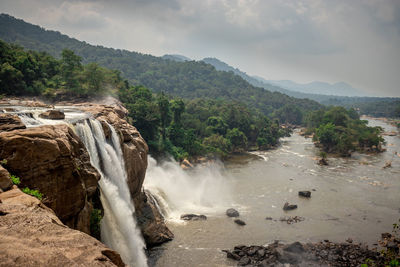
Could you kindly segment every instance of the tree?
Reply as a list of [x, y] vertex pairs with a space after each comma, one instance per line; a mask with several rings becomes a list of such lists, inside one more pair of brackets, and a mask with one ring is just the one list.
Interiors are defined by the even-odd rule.
[[237, 128], [229, 129], [226, 135], [227, 138], [232, 145], [234, 151], [241, 151], [246, 149], [247, 147], [247, 139], [246, 135]]
[[75, 55], [73, 51], [71, 50], [65, 49], [62, 51], [61, 68], [61, 72], [65, 82], [65, 87], [66, 85], [67, 89], [75, 93], [80, 94], [84, 94], [83, 89], [80, 85], [80, 80], [79, 82], [81, 72], [83, 71], [83, 67], [81, 63], [82, 58], [76, 55]]
[[171, 120], [170, 108], [170, 104], [168, 99], [164, 93], [160, 93], [158, 97], [157, 102], [159, 109], [160, 116], [161, 120], [161, 134], [164, 141], [166, 138], [166, 129], [169, 124]]

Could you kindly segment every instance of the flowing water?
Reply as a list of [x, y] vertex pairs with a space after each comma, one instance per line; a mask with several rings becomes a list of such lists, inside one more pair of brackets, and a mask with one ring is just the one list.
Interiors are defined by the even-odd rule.
[[83, 141], [90, 155], [92, 165], [100, 172], [101, 176], [99, 183], [101, 194], [101, 200], [104, 211], [104, 216], [101, 222], [101, 234], [102, 242], [111, 248], [119, 252], [124, 262], [132, 266], [147, 266], [147, 260], [144, 251], [145, 245], [139, 229], [137, 228], [134, 216], [134, 209], [127, 183], [127, 175], [125, 169], [124, 161], [118, 137], [113, 127], [108, 125], [112, 132], [112, 136], [111, 140], [106, 140], [101, 123], [96, 120], [87, 120], [76, 125], [76, 131]]
[[10, 107], [4, 107], [3, 112], [18, 115], [27, 127], [37, 127], [43, 125], [68, 124], [71, 125], [75, 124], [74, 128], [89, 152], [91, 163], [99, 172], [101, 176], [99, 183], [101, 194], [101, 200], [104, 211], [104, 216], [101, 222], [101, 239], [107, 246], [119, 252], [123, 261], [133, 267], [143, 267], [147, 266], [147, 258], [144, 251], [145, 244], [140, 231], [136, 225], [135, 212], [127, 183], [127, 175], [119, 138], [113, 127], [108, 125], [111, 131], [111, 137], [108, 141], [104, 134], [102, 126], [100, 122], [91, 118], [90, 114], [80, 111], [73, 107], [55, 107], [59, 110], [63, 111], [65, 115], [65, 120], [51, 120], [40, 118], [38, 115], [48, 109], [41, 108], [34, 108], [19, 106], [12, 106]]
[[[235, 266], [237, 262], [227, 259], [221, 249], [231, 249], [237, 244], [262, 245], [278, 240], [285, 242], [299, 241], [306, 242], [316, 242], [326, 239], [343, 243], [349, 237], [358, 242], [365, 242], [371, 246], [379, 239], [382, 232], [390, 232], [393, 224], [400, 218], [400, 157], [395, 152], [400, 152], [400, 136], [385, 136], [387, 152], [377, 154], [364, 154], [354, 153], [351, 158], [329, 158], [329, 166], [320, 166], [315, 162], [320, 150], [315, 148], [311, 140], [295, 134], [291, 137], [283, 139], [280, 147], [274, 150], [235, 157], [223, 167], [219, 164], [197, 168], [193, 171], [183, 171], [175, 164], [171, 162], [158, 165], [151, 158], [144, 186], [154, 193], [167, 219], [168, 225], [175, 235], [174, 240], [150, 251], [150, 266]], [[246, 222], [245, 226], [237, 225], [224, 214], [227, 207], [236, 208], [240, 213], [240, 218]], [[208, 220], [181, 222], [178, 216], [185, 213], [207, 214]], [[303, 216], [304, 221], [292, 224], [280, 221], [281, 216]], [[384, 127], [386, 131], [397, 131], [394, 127], [378, 120], [370, 120], [370, 125]], [[281, 209], [286, 201], [298, 205], [298, 209], [286, 212]], [[312, 191], [311, 199], [300, 198], [297, 192], [302, 190]], [[383, 169], [385, 163], [392, 160], [392, 167]], [[265, 217], [273, 217], [266, 221]]]

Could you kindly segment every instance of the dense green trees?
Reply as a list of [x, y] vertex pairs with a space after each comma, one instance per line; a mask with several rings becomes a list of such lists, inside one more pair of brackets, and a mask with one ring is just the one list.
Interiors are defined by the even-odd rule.
[[152, 152], [158, 154], [168, 153], [179, 159], [190, 156], [207, 155], [214, 155], [222, 158], [233, 152], [238, 152], [246, 150], [250, 147], [265, 149], [277, 144], [279, 139], [283, 134], [277, 121], [273, 123], [265, 116], [253, 111], [238, 103], [234, 103], [221, 100], [213, 100], [202, 98], [189, 101], [171, 97], [161, 93], [154, 97], [147, 88], [140, 86], [130, 86], [119, 91], [119, 96], [129, 111], [129, 115], [148, 143]]
[[344, 156], [350, 155], [351, 152], [357, 150], [374, 150], [379, 151], [380, 147], [384, 140], [380, 135], [382, 129], [379, 127], [367, 127], [367, 121], [359, 120], [358, 114], [352, 109], [347, 110], [342, 107], [332, 107], [324, 111], [317, 111], [310, 114], [306, 118], [309, 132], [314, 132], [314, 140], [320, 144], [323, 150], [327, 152], [338, 153]]
[[56, 94], [64, 94], [84, 97], [89, 96], [99, 96], [114, 92], [126, 86], [118, 72], [105, 69], [95, 63], [91, 63], [87, 65], [82, 65], [82, 59], [70, 50], [63, 50], [61, 60], [58, 60], [43, 52], [25, 51], [19, 46], [8, 44], [0, 40], [0, 94], [13, 95], [17, 96], [22, 95], [33, 95], [37, 96], [42, 95], [49, 97], [55, 97]]

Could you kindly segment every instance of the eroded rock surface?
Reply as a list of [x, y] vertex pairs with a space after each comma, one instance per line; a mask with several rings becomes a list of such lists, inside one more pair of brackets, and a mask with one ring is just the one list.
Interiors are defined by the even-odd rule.
[[44, 196], [43, 203], [54, 211], [61, 221], [70, 227], [88, 233], [90, 232], [90, 214], [92, 209], [90, 200], [97, 188], [97, 183], [100, 176], [90, 163], [89, 155], [83, 144], [71, 128], [66, 125], [48, 125], [20, 130], [16, 130], [7, 132], [0, 132], [0, 159], [6, 159], [7, 163], [5, 166], [10, 173], [19, 177], [21, 181], [20, 187], [26, 187], [39, 190]]
[[56, 120], [61, 120], [65, 119], [65, 115], [62, 111], [56, 110], [47, 110], [39, 115], [39, 117], [47, 119]]
[[11, 131], [17, 129], [25, 129], [26, 127], [18, 116], [16, 115], [4, 113], [0, 113], [0, 132], [3, 131]]
[[43, 205], [38, 199], [23, 193], [17, 187], [6, 192], [0, 193], [0, 266], [125, 266], [118, 253], [108, 248], [99, 241], [88, 235], [79, 231], [71, 229], [64, 225], [57, 217], [52, 210]]

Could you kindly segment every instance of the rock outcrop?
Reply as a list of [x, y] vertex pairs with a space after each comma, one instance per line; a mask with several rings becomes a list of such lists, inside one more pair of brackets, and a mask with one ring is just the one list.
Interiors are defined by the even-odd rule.
[[65, 119], [65, 115], [62, 111], [56, 110], [47, 110], [39, 115], [39, 117], [46, 119], [57, 120], [61, 120]]
[[0, 115], [0, 132], [5, 131], [10, 131], [18, 129], [25, 129], [26, 127], [18, 116], [16, 115], [4, 113], [3, 113], [1, 114]]
[[37, 199], [22, 192], [14, 186], [14, 188], [6, 192], [0, 193], [0, 266], [125, 266], [118, 253], [108, 248], [99, 241], [88, 235], [79, 231], [71, 229], [64, 225], [57, 217], [52, 210], [48, 208]]
[[142, 190], [142, 187], [147, 167], [147, 162], [148, 146], [136, 128], [127, 122], [126, 116], [128, 111], [118, 102], [113, 101], [112, 106], [106, 105], [89, 103], [77, 104], [76, 106], [85, 111], [92, 113], [94, 117], [102, 123], [103, 129], [107, 138], [112, 134], [107, 123], [113, 126], [120, 138], [120, 142], [122, 147], [128, 179], [127, 183], [135, 206], [137, 221], [142, 233], [148, 247], [151, 247], [173, 239], [174, 235], [168, 228], [165, 223], [162, 214], [160, 214], [154, 199]]
[[88, 233], [90, 232], [90, 215], [92, 208], [90, 201], [97, 188], [97, 183], [100, 177], [97, 171], [91, 165], [88, 153], [83, 144], [71, 128], [66, 125], [49, 125], [6, 132], [0, 132], [0, 159], [7, 160], [6, 168], [12, 174], [20, 177], [21, 182], [20, 186], [39, 190], [44, 196], [43, 203], [54, 211], [64, 224], [72, 228]]
[[5, 191], [11, 189], [12, 185], [13, 185], [10, 179], [10, 175], [8, 171], [1, 166], [3, 165], [0, 165], [0, 193]]
[[173, 233], [169, 230], [164, 221], [164, 217], [160, 212], [158, 208], [159, 207], [155, 199], [149, 191], [145, 191], [141, 196], [139, 203], [139, 205], [136, 209], [137, 220], [138, 226], [142, 229], [142, 233], [148, 247], [152, 247], [163, 243], [172, 240], [174, 237]]

